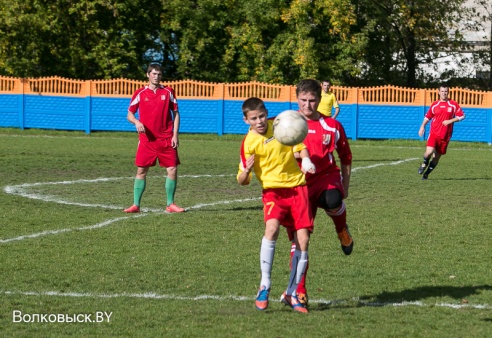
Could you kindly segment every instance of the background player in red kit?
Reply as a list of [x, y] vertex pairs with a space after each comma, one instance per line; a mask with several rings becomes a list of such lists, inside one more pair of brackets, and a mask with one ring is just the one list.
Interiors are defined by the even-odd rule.
[[[318, 81], [309, 79], [299, 82], [296, 89], [299, 111], [307, 120], [308, 126], [308, 134], [303, 142], [309, 151], [311, 160], [316, 168], [316, 173], [306, 173], [306, 178], [308, 189], [311, 210], [314, 218], [318, 208], [323, 209], [333, 222], [344, 253], [350, 255], [353, 248], [353, 241], [346, 222], [347, 216], [346, 207], [343, 199], [348, 198], [348, 193], [351, 173], [352, 153], [342, 124], [333, 118], [326, 117], [319, 113], [318, 106], [321, 99], [321, 88]], [[300, 301], [307, 304], [307, 292], [305, 286], [306, 271], [296, 290]], [[341, 164], [340, 169], [337, 165], [333, 151], [337, 152]]]
[[[186, 211], [174, 203], [174, 197], [176, 189], [177, 175], [177, 167], [180, 163], [177, 152], [179, 143], [178, 136], [180, 118], [176, 96], [173, 89], [167, 86], [160, 85], [162, 74], [161, 66], [157, 64], [150, 64], [147, 70], [148, 85], [139, 89], [133, 94], [127, 116], [129, 122], [134, 124], [139, 135], [139, 141], [136, 156], [135, 163], [138, 168], [134, 184], [134, 204], [123, 212], [134, 213], [140, 212], [140, 202], [146, 186], [146, 176], [150, 166], [155, 166], [158, 159], [160, 167], [166, 167], [167, 173], [165, 188], [167, 199], [166, 212], [171, 213]], [[134, 116], [138, 110], [139, 120]]]
[[[433, 102], [426, 114], [419, 130], [419, 135], [421, 138], [424, 134], [426, 124], [431, 120], [430, 132], [423, 157], [424, 159], [418, 170], [419, 175], [423, 175], [422, 179], [426, 180], [428, 176], [436, 167], [442, 155], [446, 154], [446, 151], [453, 132], [453, 124], [464, 119], [465, 115], [458, 103], [448, 98], [449, 91], [449, 87], [442, 85], [439, 89], [440, 100]], [[429, 163], [432, 155], [432, 161]]]

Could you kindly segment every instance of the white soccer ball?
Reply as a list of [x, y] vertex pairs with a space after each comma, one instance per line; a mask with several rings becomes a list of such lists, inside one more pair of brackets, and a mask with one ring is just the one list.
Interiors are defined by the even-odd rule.
[[305, 138], [308, 132], [308, 128], [306, 119], [299, 112], [292, 110], [287, 110], [280, 113], [274, 120], [273, 125], [273, 129], [274, 137], [281, 143], [285, 145], [290, 146], [296, 145], [302, 142]]

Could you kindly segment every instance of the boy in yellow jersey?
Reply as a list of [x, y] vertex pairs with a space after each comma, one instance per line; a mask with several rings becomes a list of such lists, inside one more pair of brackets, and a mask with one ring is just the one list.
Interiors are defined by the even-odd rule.
[[[308, 247], [310, 234], [313, 230], [313, 220], [308, 200], [308, 194], [304, 172], [315, 173], [315, 168], [310, 159], [306, 147], [302, 144], [293, 147], [284, 145], [277, 141], [273, 135], [273, 119], [268, 119], [268, 113], [262, 100], [258, 98], [249, 98], [242, 105], [244, 120], [250, 127], [249, 131], [243, 140], [240, 151], [240, 161], [237, 180], [240, 185], [246, 185], [250, 183], [253, 170], [262, 187], [262, 200], [264, 207], [265, 230], [261, 245], [260, 256], [261, 281], [255, 304], [258, 310], [265, 310], [268, 306], [268, 301], [271, 284], [271, 273], [275, 248], [281, 225], [289, 229], [289, 239], [295, 241], [297, 250], [293, 257], [291, 273], [287, 289], [283, 295], [283, 302], [299, 312], [308, 313], [307, 307], [299, 302], [296, 293], [297, 286], [303, 275], [308, 261]], [[303, 164], [300, 169], [294, 156], [294, 152], [299, 152]]]
[[[334, 119], [336, 119], [340, 111], [339, 105], [335, 95], [331, 90], [331, 82], [327, 80], [323, 80], [321, 85], [322, 89], [321, 94], [321, 100], [318, 107], [318, 112], [327, 117], [331, 117]], [[332, 117], [332, 108], [335, 108], [335, 112]]]

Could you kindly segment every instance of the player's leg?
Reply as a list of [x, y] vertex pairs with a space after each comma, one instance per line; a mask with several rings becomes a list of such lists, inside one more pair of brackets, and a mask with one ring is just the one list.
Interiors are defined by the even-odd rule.
[[307, 304], [300, 301], [297, 294], [298, 286], [304, 276], [308, 263], [308, 250], [310, 231], [305, 228], [304, 229], [300, 229], [296, 232], [295, 243], [296, 248], [293, 255], [291, 263], [291, 272], [287, 289], [281, 296], [281, 302], [292, 307], [296, 311], [306, 313], [307, 312]]
[[[303, 280], [308, 263], [308, 251], [310, 235], [313, 230], [313, 217], [308, 197], [308, 190], [306, 186], [295, 187], [296, 193], [295, 197], [288, 198], [288, 202], [290, 207], [290, 213], [293, 220], [289, 234], [294, 233], [294, 238], [289, 235], [289, 239], [294, 240], [295, 244], [294, 253], [292, 257], [291, 268], [291, 272], [287, 289], [281, 297], [281, 301], [285, 304], [291, 306], [295, 311], [307, 313], [307, 304], [301, 303], [298, 298], [297, 291], [299, 283]], [[295, 233], [293, 231], [295, 228]]]
[[[311, 211], [311, 215], [314, 221], [316, 216], [318, 207], [318, 196], [320, 193], [319, 187], [326, 183], [327, 184], [329, 182], [322, 182], [315, 186], [311, 186], [308, 188], [309, 200], [309, 207]], [[308, 294], [307, 290], [306, 285], [307, 274], [309, 269], [309, 261], [305, 269], [304, 273], [297, 287], [296, 291], [298, 299], [303, 305], [308, 306]], [[294, 237], [295, 232], [288, 236], [292, 243], [291, 246], [291, 260], [293, 259], [296, 248]], [[286, 303], [283, 299], [283, 295], [280, 300], [284, 303]], [[292, 264], [290, 264], [290, 269], [292, 269]]]
[[427, 180], [430, 173], [435, 169], [439, 162], [440, 158], [443, 155], [438, 151], [436, 151], [432, 160], [422, 177], [423, 180]]
[[[304, 273], [297, 287], [296, 293], [300, 302], [306, 306], [308, 305], [308, 296], [307, 292], [306, 283], [307, 273], [309, 269], [309, 262], [308, 262], [305, 269]], [[293, 263], [294, 257], [296, 253], [296, 246], [295, 241], [292, 241], [291, 247], [290, 262], [289, 270], [290, 270], [292, 275], [292, 270]], [[282, 294], [281, 298], [281, 302], [285, 303], [284, 298]]]
[[[296, 231], [291, 226], [286, 228], [289, 239], [291, 242], [290, 258], [289, 265], [289, 269], [291, 272], [290, 280], [292, 280], [293, 266], [296, 266], [297, 262], [293, 262], [298, 256], [297, 252], [298, 252], [296, 243], [295, 239]], [[296, 293], [300, 302], [307, 306], [308, 304], [308, 299], [306, 287], [306, 278], [309, 266], [309, 264], [307, 264], [303, 275], [297, 287]], [[287, 305], [291, 305], [286, 302], [284, 298], [286, 293], [285, 293], [280, 298], [281, 302]]]
[[132, 206], [124, 210], [124, 212], [129, 213], [136, 213], [140, 212], [140, 207], [142, 196], [145, 190], [146, 186], [146, 177], [149, 167], [138, 167], [137, 172], [134, 183], [134, 201]]
[[434, 153], [435, 153], [436, 141], [432, 134], [430, 135], [427, 141], [426, 149], [423, 156], [423, 161], [419, 167], [418, 172], [419, 175], [422, 175], [428, 166], [431, 159]]
[[280, 225], [279, 221], [276, 219], [268, 219], [265, 224], [265, 233], [261, 243], [260, 254], [260, 262], [261, 278], [260, 287], [256, 297], [255, 304], [256, 308], [260, 310], [265, 310], [268, 306], [268, 301], [271, 284], [271, 273], [273, 264], [276, 241], [278, 237]]
[[448, 145], [449, 145], [450, 138], [446, 139], [436, 139], [435, 142], [435, 146], [434, 155], [431, 162], [423, 175], [422, 179], [427, 180], [429, 175], [435, 168], [439, 162], [441, 156], [445, 154], [446, 154]]
[[178, 213], [183, 212], [186, 210], [176, 205], [174, 201], [177, 184], [177, 168], [180, 163], [177, 151], [176, 149], [172, 147], [172, 139], [170, 138], [158, 142], [158, 155], [159, 165], [162, 167], [166, 167], [167, 173], [165, 184], [166, 200], [167, 198], [166, 207], [166, 212], [171, 213]]
[[183, 212], [186, 210], [178, 206], [174, 203], [175, 194], [177, 185], [177, 167], [167, 167], [167, 175], [165, 183], [165, 188], [167, 201], [166, 206], [166, 212], [175, 213]]
[[343, 200], [343, 193], [338, 189], [329, 189], [323, 191], [320, 195], [318, 203], [320, 207], [324, 209], [326, 213], [333, 221], [337, 235], [340, 241], [342, 250], [346, 256], [352, 253], [354, 242], [347, 225], [347, 215], [346, 206]]
[[157, 159], [157, 155], [156, 146], [154, 142], [146, 142], [140, 141], [137, 148], [135, 160], [135, 164], [137, 167], [137, 173], [135, 178], [134, 187], [134, 204], [129, 208], [124, 210], [124, 212], [132, 213], [140, 211], [140, 205], [142, 196], [145, 190], [146, 184], [146, 178], [148, 171], [150, 167], [155, 166]]

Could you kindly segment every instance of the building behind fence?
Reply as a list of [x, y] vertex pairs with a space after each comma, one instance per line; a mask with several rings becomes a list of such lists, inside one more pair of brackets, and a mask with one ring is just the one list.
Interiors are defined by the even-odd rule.
[[[136, 131], [126, 118], [131, 96], [135, 90], [149, 82], [121, 79], [85, 81], [57, 77], [24, 79], [7, 77], [0, 77], [0, 127], [78, 130], [88, 133], [95, 131]], [[294, 87], [253, 82], [224, 84], [184, 80], [164, 83], [174, 88], [178, 99], [181, 117], [180, 133], [244, 134], [248, 128], [242, 119], [241, 105], [244, 100], [253, 96], [263, 99], [271, 117], [287, 109], [298, 109]], [[338, 119], [345, 127], [348, 137], [352, 139], [419, 139], [418, 130], [424, 115], [432, 102], [438, 99], [438, 90], [401, 88], [393, 86], [358, 88], [333, 86], [333, 90], [338, 99], [341, 110]], [[466, 119], [456, 125], [453, 140], [492, 143], [492, 92], [475, 91], [458, 88], [450, 88], [450, 98], [458, 102], [466, 113]]]

